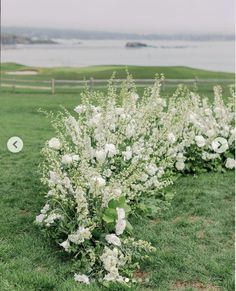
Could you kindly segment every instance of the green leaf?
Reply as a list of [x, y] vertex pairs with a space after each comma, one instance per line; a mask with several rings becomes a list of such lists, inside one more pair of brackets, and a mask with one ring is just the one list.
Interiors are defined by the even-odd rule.
[[117, 218], [117, 214], [116, 210], [111, 208], [107, 208], [104, 213], [103, 216], [103, 220], [108, 223], [110, 223], [114, 222]]
[[128, 232], [132, 232], [133, 231], [133, 227], [128, 220], [127, 222], [126, 220], [126, 229]]
[[124, 207], [126, 203], [125, 197], [124, 196], [120, 196], [122, 197], [119, 197], [119, 199], [113, 199], [109, 201], [108, 206], [110, 208], [114, 208], [114, 209], [118, 207], [119, 208], [124, 208]]

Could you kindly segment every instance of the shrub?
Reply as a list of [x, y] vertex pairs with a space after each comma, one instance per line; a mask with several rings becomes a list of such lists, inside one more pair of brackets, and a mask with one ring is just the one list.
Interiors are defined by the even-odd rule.
[[150, 243], [132, 238], [132, 226], [129, 221], [129, 216], [141, 212], [153, 215], [168, 205], [172, 195], [161, 190], [172, 183], [172, 170], [174, 162], [173, 145], [177, 138], [170, 130], [171, 122], [170, 114], [163, 113], [166, 103], [160, 96], [161, 80], [157, 79], [153, 88], [145, 91], [144, 95], [141, 99], [136, 92], [132, 79], [129, 77], [122, 87], [120, 91], [111, 83], [106, 93], [85, 91], [82, 95], [82, 103], [76, 107], [74, 116], [65, 110], [53, 118], [53, 125], [57, 136], [47, 142], [43, 151], [45, 160], [42, 166], [43, 177], [42, 182], [48, 186], [47, 202], [36, 219], [37, 224], [41, 226], [49, 236], [53, 238], [61, 248], [75, 256], [80, 261], [78, 272], [75, 276], [75, 280], [87, 284], [92, 281], [97, 280], [107, 284], [114, 282], [129, 284], [132, 274], [138, 267], [138, 262], [146, 257], [149, 252], [156, 251]]

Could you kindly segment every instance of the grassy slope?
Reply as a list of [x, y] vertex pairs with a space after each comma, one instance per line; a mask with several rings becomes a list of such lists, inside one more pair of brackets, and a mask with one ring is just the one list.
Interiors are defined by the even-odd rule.
[[[51, 243], [45, 240], [32, 223], [44, 203], [44, 195], [46, 191], [40, 183], [37, 168], [41, 158], [39, 152], [46, 139], [53, 135], [48, 121], [37, 111], [39, 107], [56, 111], [61, 103], [71, 110], [79, 101], [79, 95], [60, 95], [48, 96], [44, 94], [14, 94], [3, 92], [0, 95], [1, 112], [0, 117], [0, 155], [1, 159], [0, 178], [0, 191], [1, 195], [0, 204], [0, 231], [1, 235], [0, 252], [0, 274], [1, 290], [36, 290], [72, 291], [77, 290], [99, 290], [95, 285], [88, 289], [83, 286], [78, 286], [73, 280], [73, 271], [77, 270], [70, 261]], [[158, 217], [155, 221], [135, 221], [135, 231], [138, 238], [151, 240], [158, 250], [150, 262], [144, 264], [143, 271], [152, 279], [147, 287], [142, 286], [141, 290], [172, 290], [177, 290], [177, 286], [183, 286], [187, 290], [194, 290], [190, 286], [199, 286], [200, 282], [205, 286], [220, 286], [220, 290], [233, 290], [233, 173], [222, 174], [206, 174], [197, 178], [193, 177], [181, 178], [172, 189], [177, 193], [171, 210], [162, 217]], [[6, 149], [6, 142], [9, 137], [17, 134], [23, 138], [25, 145], [24, 151], [16, 155], [10, 154]]]
[[212, 79], [233, 79], [235, 75], [231, 73], [217, 72], [210, 71], [177, 66], [175, 67], [169, 67], [167, 66], [163, 67], [147, 66], [149, 67], [137, 66], [99, 66], [76, 68], [32, 68], [12, 63], [3, 63], [2, 66], [2, 72], [8, 71], [23, 70], [35, 70], [39, 72], [39, 76], [26, 77], [30, 79], [34, 78], [42, 79], [40, 78], [49, 79], [53, 78], [58, 79], [70, 79], [68, 80], [78, 79], [82, 80], [84, 79], [88, 79], [92, 77], [96, 79], [109, 79], [114, 72], [116, 72], [116, 78], [126, 78], [126, 69], [128, 69], [129, 73], [133, 75], [134, 78], [147, 79], [153, 79], [156, 73], [164, 73], [165, 77], [169, 79], [190, 79], [195, 77], [205, 79], [205, 78]]

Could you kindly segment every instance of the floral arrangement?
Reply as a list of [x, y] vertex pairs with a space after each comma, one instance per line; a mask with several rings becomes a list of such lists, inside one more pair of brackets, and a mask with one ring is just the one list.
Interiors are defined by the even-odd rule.
[[140, 260], [146, 258], [148, 253], [156, 250], [149, 242], [134, 239], [130, 219], [133, 214], [142, 213], [153, 215], [169, 205], [172, 195], [162, 190], [172, 183], [172, 170], [175, 160], [174, 152], [176, 152], [174, 144], [177, 138], [170, 130], [172, 121], [169, 114], [165, 114], [166, 101], [160, 97], [161, 79], [157, 79], [153, 88], [146, 90], [142, 98], [137, 95], [133, 80], [130, 76], [119, 91], [111, 82], [106, 93], [86, 91], [82, 95], [82, 103], [74, 109], [75, 113], [71, 115], [67, 110], [52, 117], [56, 135], [46, 143], [43, 153], [45, 160], [42, 166], [43, 177], [42, 182], [49, 187], [46, 204], [36, 218], [36, 223], [42, 227], [49, 236], [53, 237], [61, 248], [75, 257], [80, 263], [79, 271], [74, 275], [76, 281], [88, 284], [96, 280], [105, 285], [115, 282], [127, 285], [136, 280], [132, 275], [139, 267]]
[[53, 238], [61, 249], [70, 254], [78, 261], [78, 269], [73, 278], [78, 282], [86, 284], [97, 281], [106, 286], [115, 283], [129, 285], [136, 281], [133, 275], [139, 269], [139, 262], [156, 249], [148, 242], [133, 237], [131, 219], [132, 215], [156, 215], [170, 204], [173, 194], [165, 191], [166, 187], [172, 183], [176, 175], [176, 170], [182, 173], [197, 172], [204, 170], [220, 170], [234, 167], [233, 155], [235, 134], [234, 125], [234, 110], [231, 102], [224, 104], [220, 87], [215, 87], [215, 97], [212, 105], [206, 100], [182, 86], [167, 101], [159, 96], [163, 77], [157, 78], [153, 87], [145, 90], [142, 98], [138, 95], [132, 78], [128, 76], [127, 80], [120, 89], [111, 82], [106, 93], [85, 90], [83, 94], [81, 104], [76, 107], [73, 114], [65, 110], [57, 115], [50, 114], [56, 135], [48, 141], [43, 149], [44, 161], [42, 168], [42, 181], [49, 189], [46, 203], [35, 221], [49, 236]]

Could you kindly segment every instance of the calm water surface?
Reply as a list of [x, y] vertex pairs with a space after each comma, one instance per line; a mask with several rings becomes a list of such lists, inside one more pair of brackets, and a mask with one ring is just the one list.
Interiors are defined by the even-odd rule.
[[151, 47], [139, 48], [125, 48], [126, 41], [118, 40], [84, 40], [80, 42], [79, 40], [56, 40], [61, 43], [57, 45], [19, 45], [14, 48], [2, 48], [2, 62], [14, 62], [32, 66], [50, 67], [61, 66], [72, 66], [77, 67], [97, 65], [133, 65], [156, 66], [186, 66], [211, 70], [219, 71], [234, 72], [234, 42], [229, 41], [221, 42], [205, 42], [183, 41], [140, 41], [149, 45]]

